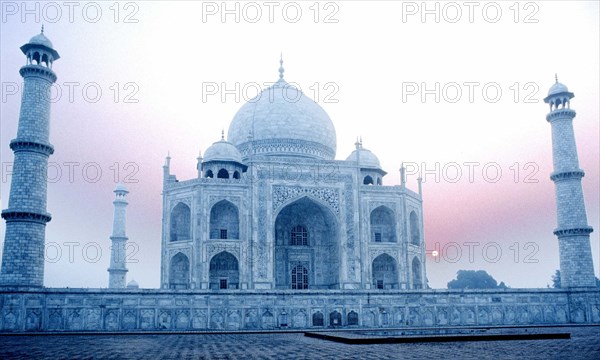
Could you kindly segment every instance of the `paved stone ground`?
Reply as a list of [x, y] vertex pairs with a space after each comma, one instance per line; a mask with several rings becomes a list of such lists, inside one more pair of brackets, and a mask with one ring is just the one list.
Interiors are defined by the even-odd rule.
[[97, 359], [164, 359], [168, 358], [185, 359], [431, 359], [484, 359], [488, 358], [503, 359], [600, 359], [600, 325], [591, 327], [564, 327], [543, 329], [552, 332], [571, 332], [572, 338], [568, 340], [545, 340], [433, 343], [365, 345], [350, 345], [309, 338], [300, 333], [260, 334], [177, 334], [143, 335], [53, 335], [31, 336], [0, 336], [0, 359], [61, 359], [68, 358]]

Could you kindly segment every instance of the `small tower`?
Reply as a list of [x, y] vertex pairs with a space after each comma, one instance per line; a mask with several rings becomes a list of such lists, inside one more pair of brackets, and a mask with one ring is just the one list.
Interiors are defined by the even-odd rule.
[[573, 126], [572, 122], [577, 113], [570, 108], [570, 101], [575, 95], [567, 90], [567, 87], [556, 80], [555, 84], [550, 88], [548, 95], [544, 100], [551, 108], [545, 119], [551, 124], [552, 133], [553, 161], [554, 170], [550, 177], [555, 184], [558, 225], [554, 232], [558, 239], [559, 245], [561, 280], [561, 287], [565, 288], [588, 287], [595, 287], [595, 280], [589, 236], [593, 229], [588, 225], [581, 182], [584, 172], [579, 166]]
[[129, 192], [123, 184], [118, 183], [114, 191], [116, 195], [114, 202], [114, 216], [112, 236], [110, 238], [112, 242], [110, 267], [108, 268], [109, 276], [109, 288], [125, 288], [126, 284], [126, 276], [127, 270], [125, 261], [126, 259], [126, 243], [128, 239], [126, 235], [126, 208], [128, 204], [126, 197]]
[[47, 198], [47, 170], [49, 157], [55, 150], [49, 142], [50, 102], [51, 85], [58, 79], [52, 69], [53, 62], [59, 59], [59, 55], [48, 38], [44, 35], [42, 26], [41, 33], [31, 38], [29, 42], [20, 48], [26, 56], [26, 65], [19, 70], [24, 82], [17, 136], [9, 144], [14, 153], [14, 165], [8, 207], [1, 215], [6, 222], [6, 228], [0, 280], [0, 285], [43, 287], [44, 263], [45, 226], [51, 219], [51, 215], [46, 212]]

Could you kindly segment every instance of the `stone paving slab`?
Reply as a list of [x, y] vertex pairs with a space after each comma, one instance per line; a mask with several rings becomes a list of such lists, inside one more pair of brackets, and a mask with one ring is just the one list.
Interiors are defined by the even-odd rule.
[[164, 359], [172, 358], [183, 359], [431, 359], [484, 359], [488, 358], [503, 359], [600, 359], [600, 326], [586, 326], [584, 327], [561, 327], [546, 329], [555, 332], [567, 331], [571, 333], [571, 339], [494, 341], [442, 343], [426, 343], [355, 345], [338, 343], [305, 337], [302, 333], [234, 334], [95, 335], [48, 335], [30, 336], [22, 335], [0, 336], [0, 359], [64, 359], [68, 358], [93, 359]]

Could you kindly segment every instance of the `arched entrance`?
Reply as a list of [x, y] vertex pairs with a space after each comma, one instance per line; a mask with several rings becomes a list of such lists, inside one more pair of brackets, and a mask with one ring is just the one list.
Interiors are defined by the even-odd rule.
[[398, 274], [396, 261], [390, 255], [386, 254], [381, 254], [374, 259], [372, 265], [373, 287], [376, 289], [398, 289]]
[[210, 262], [209, 269], [209, 275], [210, 289], [216, 290], [217, 289], [237, 289], [239, 285], [239, 268], [238, 261], [235, 256], [228, 252], [223, 251], [213, 257]]
[[275, 260], [274, 264], [275, 284], [277, 289], [334, 289], [339, 288], [339, 233], [337, 220], [329, 208], [308, 197], [303, 197], [284, 207], [277, 216], [275, 222]]

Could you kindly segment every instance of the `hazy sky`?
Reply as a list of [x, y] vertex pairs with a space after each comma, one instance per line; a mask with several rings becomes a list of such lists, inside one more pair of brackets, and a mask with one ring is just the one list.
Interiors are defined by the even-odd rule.
[[279, 55], [283, 52], [286, 81], [295, 83], [329, 113], [337, 131], [337, 159], [344, 159], [351, 153], [357, 136], [362, 136], [364, 147], [374, 151], [387, 173], [385, 185], [399, 184], [398, 168], [403, 160], [409, 167], [408, 186], [416, 190], [416, 171], [428, 169], [423, 183], [428, 279], [433, 288], [445, 287], [459, 269], [483, 269], [512, 287], [545, 287], [558, 265], [558, 242], [552, 231], [557, 226], [553, 184], [548, 177], [552, 170], [550, 125], [544, 120], [549, 107], [542, 101], [556, 74], [575, 96], [570, 105], [578, 112], [574, 122], [587, 209], [596, 275], [599, 270], [600, 197], [599, 2], [428, 2], [424, 9], [421, 2], [363, 1], [339, 2], [228, 2], [225, 10], [221, 2], [83, 2], [75, 6], [58, 3], [27, 3], [3, 1], [0, 38], [2, 98], [1, 116], [2, 208], [6, 208], [10, 185], [9, 167], [14, 155], [7, 146], [16, 133], [22, 84], [18, 71], [26, 59], [18, 48], [39, 32], [41, 23], [61, 57], [53, 66], [59, 78], [53, 94], [50, 142], [55, 146], [48, 190], [48, 211], [54, 215], [46, 230], [47, 255], [45, 285], [55, 287], [106, 287], [115, 181], [126, 181], [130, 190], [127, 229], [131, 245], [128, 280], [134, 279], [143, 287], [159, 287], [162, 167], [167, 151], [172, 155], [172, 171], [181, 180], [196, 177], [196, 156], [220, 137], [241, 105], [256, 93], [258, 86], [278, 79]]

